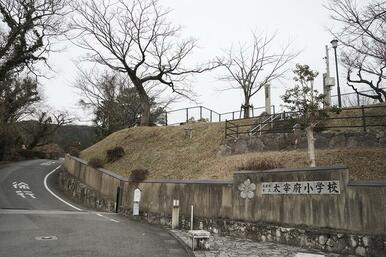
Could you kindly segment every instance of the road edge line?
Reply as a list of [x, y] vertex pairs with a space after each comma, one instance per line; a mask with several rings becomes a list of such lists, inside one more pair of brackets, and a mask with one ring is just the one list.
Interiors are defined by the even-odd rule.
[[71, 207], [76, 210], [80, 211], [84, 211], [83, 210], [69, 203], [57, 195], [50, 189], [49, 188], [47, 184], [47, 180], [49, 176], [61, 167], [62, 167], [63, 164], [60, 165], [50, 172], [44, 177], [44, 185], [47, 191], [56, 198], [65, 204]]

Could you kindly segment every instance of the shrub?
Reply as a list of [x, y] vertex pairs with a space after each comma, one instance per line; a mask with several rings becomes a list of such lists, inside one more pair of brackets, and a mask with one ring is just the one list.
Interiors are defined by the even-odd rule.
[[123, 157], [125, 153], [124, 149], [120, 146], [117, 146], [111, 149], [108, 149], [106, 152], [106, 162], [112, 162], [116, 161], [122, 157]]
[[104, 161], [98, 158], [92, 158], [88, 161], [88, 165], [93, 168], [103, 168], [104, 163], [102, 162]]
[[284, 166], [280, 163], [272, 160], [260, 160], [252, 159], [245, 162], [237, 168], [240, 170], [254, 170], [258, 171], [274, 169], [278, 168], [282, 168]]
[[64, 152], [62, 148], [59, 145], [55, 144], [48, 144], [46, 145], [38, 147], [35, 147], [34, 150], [40, 151], [45, 153], [46, 154], [46, 158], [51, 159], [57, 159], [64, 156]]
[[131, 171], [130, 176], [129, 178], [134, 182], [141, 182], [145, 180], [148, 176], [149, 175], [149, 171], [146, 169], [135, 169]]
[[41, 151], [32, 150], [24, 149], [19, 149], [17, 152], [20, 156], [26, 159], [33, 159], [35, 158], [40, 159], [45, 159], [47, 157], [45, 153]]
[[68, 151], [67, 149], [68, 154], [72, 155], [70, 156], [79, 157], [80, 155], [80, 150], [78, 148], [74, 147], [68, 147]]

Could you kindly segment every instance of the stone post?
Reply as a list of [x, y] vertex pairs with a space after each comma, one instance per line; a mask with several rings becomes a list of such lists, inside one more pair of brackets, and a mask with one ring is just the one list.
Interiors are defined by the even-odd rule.
[[265, 110], [268, 114], [272, 114], [271, 109], [271, 88], [270, 84], [265, 84], [264, 88], [265, 90]]

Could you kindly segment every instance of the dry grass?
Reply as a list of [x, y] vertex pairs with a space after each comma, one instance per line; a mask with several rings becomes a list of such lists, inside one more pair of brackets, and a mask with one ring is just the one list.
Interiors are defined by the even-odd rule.
[[[127, 177], [132, 169], [146, 169], [150, 171], [149, 178], [191, 178], [204, 177], [207, 165], [207, 161], [214, 159], [224, 136], [224, 123], [193, 123], [184, 126], [168, 127], [141, 127], [122, 130], [113, 134], [82, 152], [81, 157], [87, 159], [93, 157], [104, 158], [106, 150], [118, 146], [122, 146], [126, 153], [124, 157], [111, 164], [107, 164], [105, 167]], [[192, 128], [192, 139], [185, 137], [185, 128]]]
[[[370, 149], [335, 149], [321, 150], [317, 151], [317, 165], [321, 166], [340, 165], [338, 164], [346, 165], [350, 171], [350, 178], [354, 180], [386, 180], [386, 150], [381, 148], [372, 148]], [[272, 152], [252, 153], [239, 155], [229, 156], [217, 161], [207, 171], [211, 178], [231, 178], [234, 171], [252, 160], [257, 161], [262, 161], [264, 160], [282, 164], [285, 167], [293, 168], [300, 167], [307, 167], [307, 152], [303, 151], [276, 151]]]
[[[125, 176], [129, 176], [131, 171], [135, 169], [149, 169], [149, 178], [165, 178], [186, 179], [209, 178], [231, 178], [235, 170], [252, 162], [269, 161], [281, 164], [285, 167], [307, 167], [307, 153], [303, 151], [284, 151], [253, 153], [223, 157], [216, 157], [220, 145], [223, 141], [224, 135], [224, 123], [195, 123], [182, 126], [172, 127], [146, 127], [126, 129], [113, 134], [81, 153], [81, 157], [88, 160], [93, 157], [104, 159], [106, 150], [121, 145], [125, 151], [125, 156], [113, 163], [106, 164], [104, 167]], [[317, 151], [317, 165], [329, 165], [342, 164], [349, 167], [351, 179], [358, 180], [386, 179], [386, 149], [335, 149]], [[193, 128], [193, 139], [185, 137], [185, 128]]]

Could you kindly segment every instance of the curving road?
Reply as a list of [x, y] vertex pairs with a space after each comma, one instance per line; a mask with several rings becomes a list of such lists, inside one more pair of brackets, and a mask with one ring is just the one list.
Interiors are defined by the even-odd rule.
[[[82, 210], [83, 207], [72, 204], [66, 200], [62, 201], [52, 194], [57, 194], [59, 198], [63, 198], [53, 188], [52, 184], [55, 180], [55, 173], [49, 174], [62, 163], [60, 161], [40, 160], [31, 160], [4, 165], [0, 165], [0, 257], [93, 257], [162, 256], [179, 257], [188, 256], [182, 246], [167, 232], [158, 227], [133, 221], [115, 214]], [[47, 181], [47, 188], [44, 184], [45, 177]]]

